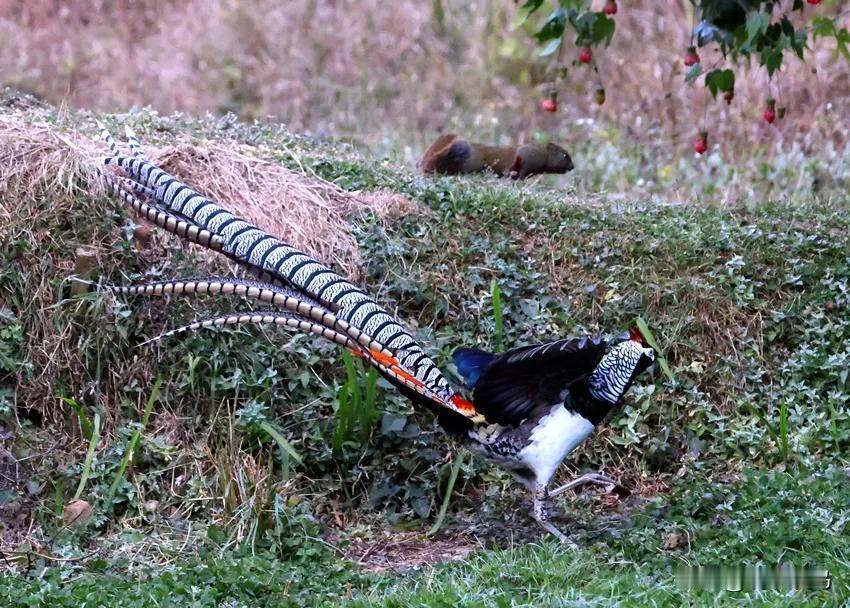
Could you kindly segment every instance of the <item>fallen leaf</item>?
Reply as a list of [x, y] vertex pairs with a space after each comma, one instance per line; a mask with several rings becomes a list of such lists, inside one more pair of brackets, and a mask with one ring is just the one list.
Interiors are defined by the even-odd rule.
[[64, 509], [63, 519], [66, 527], [76, 523], [81, 523], [91, 517], [92, 513], [92, 507], [87, 501], [80, 499], [70, 502]]

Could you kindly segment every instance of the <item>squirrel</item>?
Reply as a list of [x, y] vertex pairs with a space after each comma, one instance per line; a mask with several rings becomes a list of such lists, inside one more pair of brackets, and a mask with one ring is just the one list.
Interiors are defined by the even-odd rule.
[[455, 134], [447, 134], [439, 137], [427, 150], [420, 161], [419, 166], [423, 172], [453, 175], [491, 170], [500, 176], [509, 175], [517, 179], [523, 179], [533, 174], [548, 173], [566, 173], [574, 168], [570, 155], [565, 149], [552, 143], [544, 144], [526, 144], [518, 147], [508, 146], [493, 146], [470, 142]]

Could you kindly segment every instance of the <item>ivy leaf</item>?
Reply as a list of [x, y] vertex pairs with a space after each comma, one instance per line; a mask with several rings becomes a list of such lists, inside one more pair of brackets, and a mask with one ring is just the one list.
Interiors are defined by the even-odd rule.
[[528, 0], [519, 8], [517, 25], [520, 26], [524, 24], [532, 14], [536, 12], [541, 6], [544, 0]]
[[592, 41], [597, 44], [603, 42], [606, 46], [610, 44], [615, 32], [616, 25], [614, 20], [602, 14], [597, 14], [597, 18], [594, 20], [592, 28]]
[[850, 45], [850, 33], [845, 27], [836, 32], [836, 49], [837, 53], [842, 55], [846, 59], [850, 59], [850, 50], [848, 50], [848, 45]]
[[556, 38], [560, 38], [564, 32], [566, 21], [566, 15], [563, 9], [559, 7], [553, 11], [538, 31], [534, 35], [539, 42], [544, 42]]
[[817, 15], [812, 18], [811, 29], [814, 40], [820, 37], [831, 37], [836, 36], [836, 27], [834, 22], [832, 19], [819, 15]]
[[543, 2], [543, 0], [527, 0], [520, 8], [520, 10], [527, 11], [529, 15], [539, 9]]
[[539, 56], [544, 57], [552, 54], [556, 52], [561, 46], [563, 38], [559, 37], [553, 39], [549, 41], [545, 47], [540, 51]]
[[766, 32], [769, 25], [770, 18], [768, 14], [759, 12], [760, 13], [753, 13], [747, 20], [746, 26], [747, 34], [747, 44], [751, 44], [755, 39]]
[[761, 53], [761, 63], [766, 69], [770, 77], [781, 67], [782, 61], [782, 50], [776, 47], [768, 47]]
[[797, 55], [800, 60], [804, 60], [804, 53], [806, 46], [806, 41], [807, 37], [805, 31], [800, 31], [795, 33], [794, 37], [791, 39], [790, 44], [791, 47]]
[[702, 68], [700, 62], [690, 67], [686, 73], [685, 78], [686, 83], [693, 84], [702, 72]]
[[705, 84], [715, 99], [718, 92], [725, 92], [734, 90], [735, 78], [734, 72], [730, 69], [721, 70], [717, 69], [707, 73], [705, 77]]

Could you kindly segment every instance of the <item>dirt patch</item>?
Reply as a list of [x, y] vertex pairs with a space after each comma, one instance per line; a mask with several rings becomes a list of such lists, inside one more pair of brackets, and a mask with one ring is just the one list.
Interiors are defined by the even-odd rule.
[[388, 570], [403, 571], [424, 566], [433, 566], [440, 563], [463, 560], [472, 553], [483, 549], [485, 545], [463, 534], [434, 538], [429, 538], [420, 532], [385, 532], [376, 537], [364, 539], [353, 539], [346, 551], [346, 557], [370, 572], [382, 572]]
[[[22, 463], [11, 450], [0, 443], [0, 553], [9, 551], [18, 546], [27, 536], [30, 530], [31, 522], [32, 501], [25, 497], [25, 485], [32, 472], [27, 463]], [[7, 431], [0, 425], [0, 437]]]

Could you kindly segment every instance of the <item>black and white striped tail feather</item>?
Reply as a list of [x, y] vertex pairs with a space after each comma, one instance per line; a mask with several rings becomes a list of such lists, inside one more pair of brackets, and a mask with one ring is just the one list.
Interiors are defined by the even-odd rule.
[[[144, 160], [149, 160], [142, 147], [136, 135], [129, 125], [124, 125], [125, 136], [130, 147], [131, 152], [133, 156], [138, 157]], [[116, 157], [122, 155], [120, 148], [115, 140], [100, 120], [95, 122], [109, 148], [112, 156]]]
[[366, 349], [389, 355], [384, 346], [363, 332], [352, 331], [348, 323], [308, 296], [286, 287], [261, 282], [235, 278], [201, 277], [158, 281], [150, 283], [125, 286], [106, 285], [102, 287], [119, 294], [135, 296], [200, 295], [224, 295], [249, 297], [264, 303], [282, 307], [292, 312], [306, 316], [332, 330], [347, 334], [353, 342]]
[[[104, 286], [109, 290], [120, 294], [134, 296], [201, 295], [224, 295], [253, 298], [263, 303], [281, 307], [293, 313], [307, 317], [335, 331], [347, 329], [348, 324], [338, 318], [330, 311], [314, 300], [294, 290], [266, 283], [235, 278], [200, 277], [159, 281], [128, 286]], [[365, 348], [380, 350], [380, 345], [370, 340], [365, 334], [361, 334], [358, 343]]]
[[314, 333], [345, 347], [357, 348], [356, 344], [346, 335], [335, 331], [315, 321], [298, 314], [276, 311], [242, 311], [224, 315], [203, 319], [178, 327], [158, 335], [139, 344], [139, 348], [178, 334], [205, 328], [219, 328], [227, 326], [248, 324], [259, 325], [277, 325], [305, 333]]
[[340, 310], [340, 316], [350, 324], [349, 333], [357, 339], [360, 333], [365, 333], [398, 357], [401, 365], [410, 370], [430, 389], [447, 401], [455, 394], [434, 364], [404, 328], [362, 291], [334, 272], [305, 254], [239, 218], [201, 195], [144, 159], [117, 154], [107, 160], [107, 164], [118, 164], [131, 177], [154, 192], [154, 198], [172, 213], [185, 217], [189, 222], [222, 238], [222, 249], [245, 260], [249, 264], [278, 276], [316, 299], [331, 310]]
[[133, 130], [127, 125], [125, 125], [125, 136], [129, 145], [133, 155], [144, 160], [149, 160]]
[[102, 137], [109, 148], [112, 155], [114, 157], [120, 156], [122, 153], [117, 143], [109, 132], [106, 128], [100, 121], [96, 121], [96, 124], [101, 133]]
[[[254, 297], [259, 300], [282, 306], [308, 316], [333, 330], [340, 329], [351, 332], [348, 324], [314, 301], [297, 292], [288, 289], [284, 286], [271, 284], [263, 285], [236, 279], [225, 280], [214, 278], [162, 281], [143, 285], [125, 286], [107, 286], [105, 287], [120, 294], [150, 296], [192, 294], [219, 294]], [[161, 210], [137, 199], [111, 176], [107, 176], [111, 186], [133, 210], [153, 223], [188, 240], [220, 251], [221, 243], [219, 238]], [[377, 350], [385, 354], [391, 354], [384, 346], [363, 333], [355, 331], [358, 343], [370, 350]]]
[[104, 177], [108, 187], [114, 193], [118, 195], [125, 207], [140, 217], [152, 223], [168, 232], [195, 244], [201, 245], [226, 256], [243, 267], [260, 280], [284, 287], [291, 286], [289, 282], [283, 280], [249, 264], [241, 257], [235, 255], [225, 249], [221, 238], [185, 219], [171, 213], [165, 209], [153, 198], [154, 194], [153, 190], [126, 177], [120, 177], [107, 173]]
[[[304, 301], [300, 293], [289, 290], [282, 292], [274, 286], [236, 279], [222, 279], [215, 277], [204, 278], [163, 281], [140, 285], [126, 286], [103, 286], [109, 290], [126, 295], [152, 296], [207, 294], [220, 294], [252, 297], [265, 303], [284, 306], [288, 311], [243, 312], [200, 320], [164, 333], [139, 345], [145, 345], [182, 332], [205, 328], [216, 328], [230, 325], [251, 323], [256, 324], [274, 324], [308, 333], [314, 333], [351, 349], [377, 367], [384, 375], [413, 389], [418, 389], [371, 355], [376, 345], [363, 338], [359, 344], [345, 334], [333, 329], [333, 323], [327, 318], [334, 315], [316, 303]], [[421, 394], [433, 398], [427, 391], [418, 390]]]
[[112, 192], [118, 195], [125, 207], [131, 210], [137, 215], [168, 232], [191, 242], [225, 254], [221, 238], [207, 230], [201, 228], [166, 211], [157, 205], [141, 200], [123, 184], [127, 178], [119, 178], [108, 173], [103, 175], [107, 185]]
[[424, 387], [412, 383], [405, 377], [383, 363], [370, 357], [368, 351], [364, 351], [347, 335], [333, 330], [322, 324], [298, 314], [288, 312], [270, 311], [244, 311], [195, 321], [160, 334], [139, 344], [138, 347], [146, 346], [172, 336], [205, 328], [215, 329], [229, 326], [250, 324], [257, 325], [274, 325], [304, 333], [315, 334], [339, 345], [353, 350], [359, 355], [364, 357], [392, 382], [396, 382], [431, 400], [439, 401], [439, 397]]

